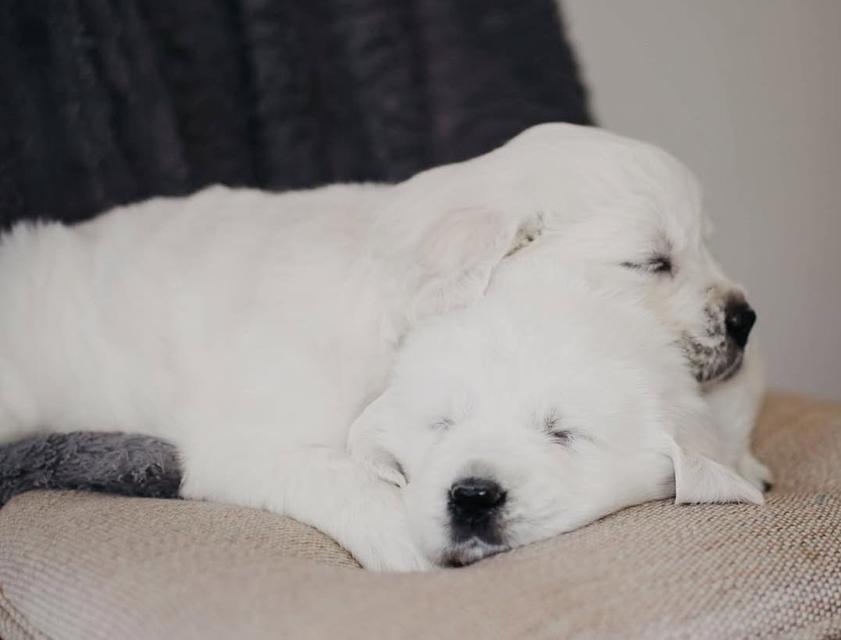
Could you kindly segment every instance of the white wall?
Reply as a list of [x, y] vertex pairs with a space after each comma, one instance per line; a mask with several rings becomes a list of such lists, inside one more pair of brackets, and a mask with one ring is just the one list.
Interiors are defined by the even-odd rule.
[[615, 131], [657, 143], [682, 159], [698, 174], [704, 186], [707, 208], [717, 227], [713, 246], [729, 274], [745, 284], [759, 317], [757, 326], [768, 362], [771, 385], [841, 399], [841, 0], [563, 0], [569, 33], [576, 46], [600, 124]]

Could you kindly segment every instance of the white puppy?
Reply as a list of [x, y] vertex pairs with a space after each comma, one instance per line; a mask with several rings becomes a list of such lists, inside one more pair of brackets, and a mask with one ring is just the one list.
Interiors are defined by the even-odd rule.
[[[185, 472], [183, 495], [270, 508], [314, 525], [343, 542], [367, 567], [416, 568], [427, 563], [410, 538], [400, 490], [377, 480], [344, 452], [349, 424], [384, 387], [398, 343], [421, 319], [478, 301], [499, 261], [543, 231], [542, 241], [529, 248], [535, 256], [544, 250], [577, 263], [590, 260], [639, 279], [635, 288], [675, 336], [681, 336], [697, 376], [706, 384], [736, 370], [736, 360], [721, 368], [719, 347], [707, 349], [707, 276], [716, 273], [705, 253], [694, 201], [678, 214], [652, 205], [675, 191], [683, 198], [694, 191], [678, 181], [671, 160], [651, 148], [591, 129], [551, 124], [531, 130], [495, 152], [469, 162], [432, 170], [394, 187], [357, 185], [278, 195], [216, 187], [184, 199], [157, 199], [113, 211], [74, 228], [55, 224], [17, 227], [0, 242], [0, 438], [7, 440], [39, 430], [134, 430], [171, 439], [182, 453]], [[668, 227], [675, 285], [662, 282], [649, 256], [659, 237], [648, 237], [673, 215], [683, 222]], [[639, 186], [625, 176], [639, 170], [625, 165], [640, 164], [651, 176]], [[613, 223], [623, 218], [622, 198], [636, 214], [625, 227]], [[631, 227], [643, 229], [637, 236], [611, 239]], [[734, 446], [746, 453], [746, 436], [737, 433]], [[681, 273], [689, 274], [686, 288], [676, 285]], [[682, 233], [695, 244], [684, 252]]]
[[759, 488], [771, 481], [770, 472], [750, 454], [750, 436], [763, 390], [763, 375], [754, 344], [745, 352], [756, 315], [746, 301], [743, 289], [725, 277], [706, 245], [711, 227], [701, 207], [700, 189], [688, 168], [656, 147], [596, 129], [564, 124], [547, 124], [531, 128], [496, 151], [468, 162], [443, 167], [420, 174], [399, 188], [399, 209], [420, 215], [467, 206], [503, 211], [521, 221], [538, 214], [539, 222], [522, 227], [521, 242], [543, 234], [528, 254], [541, 254], [589, 273], [593, 282], [608, 290], [620, 289], [638, 298], [638, 303], [652, 310], [663, 325], [679, 340], [689, 366], [724, 430], [732, 459], [736, 459], [739, 470]]
[[426, 565], [411, 543], [399, 492], [359, 467], [345, 452], [348, 427], [369, 400], [381, 391], [398, 341], [419, 318], [481, 297], [493, 268], [514, 244], [517, 230], [512, 218], [473, 208], [434, 213], [417, 220], [387, 213], [387, 189], [363, 186], [340, 186], [280, 195], [215, 187], [184, 199], [157, 199], [111, 211], [88, 223], [70, 227], [58, 224], [19, 225], [0, 241], [0, 440], [7, 441], [40, 430], [119, 430], [148, 433], [174, 442], [183, 460], [182, 496], [269, 508], [310, 523], [341, 541], [366, 567], [411, 569]]
[[461, 566], [498, 552], [577, 528], [625, 506], [674, 495], [677, 502], [763, 501], [761, 492], [729, 468], [727, 444], [669, 332], [648, 311], [619, 292], [608, 294], [583, 281], [569, 268], [558, 269], [551, 261], [526, 261], [524, 257], [498, 271], [484, 299], [469, 307], [431, 320], [411, 333], [397, 358], [392, 378], [384, 393], [367, 407], [351, 429], [350, 445], [355, 454], [375, 465], [379, 475], [407, 486], [407, 502], [413, 531], [426, 556], [436, 564]]

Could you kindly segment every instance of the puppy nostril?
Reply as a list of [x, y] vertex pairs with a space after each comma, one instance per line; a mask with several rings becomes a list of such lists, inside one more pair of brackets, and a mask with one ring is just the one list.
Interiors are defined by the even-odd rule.
[[505, 501], [506, 493], [498, 483], [492, 480], [480, 478], [465, 478], [454, 483], [451, 487], [449, 493], [449, 499], [451, 508], [468, 513], [483, 513], [501, 506]]
[[732, 302], [727, 305], [725, 309], [725, 322], [727, 333], [736, 343], [740, 348], [744, 348], [748, 340], [750, 332], [756, 321], [756, 314], [752, 308], [745, 302]]

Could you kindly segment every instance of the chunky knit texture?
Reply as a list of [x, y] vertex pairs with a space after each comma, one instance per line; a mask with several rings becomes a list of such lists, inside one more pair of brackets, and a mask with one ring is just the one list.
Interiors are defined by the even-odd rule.
[[212, 183], [279, 189], [309, 187], [339, 181], [397, 181], [429, 166], [467, 158], [488, 151], [527, 127], [545, 121], [590, 122], [590, 117], [572, 53], [565, 40], [554, 0], [353, 0], [177, 0], [73, 0], [6, 0], [0, 4], [0, 224], [35, 216], [77, 221], [117, 204], [163, 194], [183, 194]]

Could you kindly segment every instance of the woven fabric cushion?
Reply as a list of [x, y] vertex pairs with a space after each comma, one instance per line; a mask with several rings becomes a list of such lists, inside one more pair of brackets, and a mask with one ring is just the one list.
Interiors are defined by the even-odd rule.
[[757, 435], [757, 452], [774, 470], [778, 481], [765, 507], [742, 505], [673, 506], [666, 501], [625, 510], [583, 529], [462, 569], [419, 574], [376, 574], [357, 569], [349, 555], [329, 539], [298, 523], [263, 512], [214, 504], [44, 492], [19, 495], [0, 512], [0, 634], [4, 639], [193, 638], [561, 638], [821, 638], [841, 636], [841, 407], [790, 396], [774, 395], [767, 400]]

